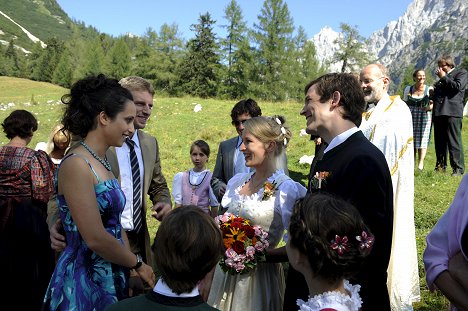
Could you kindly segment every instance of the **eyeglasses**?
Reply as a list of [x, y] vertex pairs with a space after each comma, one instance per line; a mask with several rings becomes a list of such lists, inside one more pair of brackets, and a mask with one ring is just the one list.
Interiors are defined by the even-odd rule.
[[[365, 80], [360, 80], [360, 83], [363, 84], [367, 85], [372, 83], [376, 81], [376, 80], [368, 79], [363, 79]], [[387, 77], [383, 76], [381, 78], [380, 76], [377, 80], [379, 80]]]
[[241, 124], [243, 124], [248, 120], [246, 119], [247, 120], [242, 120], [240, 121], [236, 120], [231, 122], [232, 124], [233, 125], [237, 127]]

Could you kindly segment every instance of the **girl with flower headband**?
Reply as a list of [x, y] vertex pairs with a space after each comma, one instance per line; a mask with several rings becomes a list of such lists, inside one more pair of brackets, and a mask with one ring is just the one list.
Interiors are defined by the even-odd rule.
[[362, 267], [366, 257], [370, 252], [374, 242], [374, 238], [364, 223], [357, 209], [349, 203], [328, 193], [321, 193], [317, 194], [310, 194], [296, 204], [290, 221], [289, 238], [286, 247], [290, 263], [293, 267], [304, 275], [309, 289], [309, 301], [298, 299], [297, 303], [300, 311], [317, 311], [321, 310], [352, 311], [360, 310], [362, 301], [359, 295], [360, 285], [351, 285], [349, 281]]
[[218, 266], [215, 272], [209, 296], [208, 303], [214, 307], [225, 311], [282, 310], [285, 282], [282, 267], [279, 262], [287, 260], [285, 247], [277, 248], [285, 230], [289, 225], [289, 220], [296, 200], [305, 196], [306, 188], [289, 178], [280, 167], [281, 159], [291, 138], [291, 133], [282, 116], [265, 117], [261, 116], [249, 119], [244, 124], [240, 149], [245, 158], [246, 166], [253, 168], [251, 172], [237, 174], [229, 180], [221, 205], [230, 213], [248, 220], [252, 226], [261, 226], [268, 234], [268, 242], [266, 262], [260, 262], [250, 273], [233, 275], [225, 272]]

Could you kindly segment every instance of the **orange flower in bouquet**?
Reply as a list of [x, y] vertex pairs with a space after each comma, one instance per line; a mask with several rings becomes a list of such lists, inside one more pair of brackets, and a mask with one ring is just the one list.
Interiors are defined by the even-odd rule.
[[219, 226], [222, 232], [225, 251], [224, 255], [219, 264], [224, 271], [234, 275], [247, 273], [254, 269], [258, 262], [265, 261], [266, 248], [270, 245], [267, 239], [268, 233], [259, 226], [251, 225], [249, 220], [232, 214], [228, 212], [216, 217], [215, 220]]

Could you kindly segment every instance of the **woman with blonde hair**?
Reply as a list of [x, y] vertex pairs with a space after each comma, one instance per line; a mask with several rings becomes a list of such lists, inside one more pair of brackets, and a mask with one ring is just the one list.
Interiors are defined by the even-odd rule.
[[240, 149], [245, 158], [246, 166], [255, 169], [251, 172], [237, 174], [229, 180], [221, 205], [230, 213], [249, 220], [252, 225], [260, 225], [268, 234], [269, 246], [266, 250], [266, 262], [259, 262], [254, 270], [246, 274], [231, 275], [218, 267], [215, 272], [207, 304], [222, 310], [238, 310], [242, 311], [257, 310], [269, 310], [273, 311], [282, 309], [285, 284], [283, 270], [279, 262], [287, 260], [285, 247], [276, 248], [283, 237], [285, 229], [289, 227], [289, 222], [295, 202], [306, 195], [306, 188], [289, 178], [280, 167], [282, 157], [291, 138], [291, 133], [282, 116], [265, 117], [261, 116], [245, 120]]

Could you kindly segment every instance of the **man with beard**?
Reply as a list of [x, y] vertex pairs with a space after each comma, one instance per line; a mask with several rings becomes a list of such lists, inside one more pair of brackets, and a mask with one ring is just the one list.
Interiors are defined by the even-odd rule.
[[[386, 272], [390, 256], [393, 221], [393, 196], [391, 178], [385, 158], [380, 150], [370, 143], [358, 128], [361, 122], [365, 106], [363, 92], [355, 75], [344, 73], [325, 74], [305, 86], [305, 103], [300, 113], [306, 118], [307, 125], [306, 130], [308, 134], [320, 136], [328, 145], [322, 159], [318, 161], [310, 176], [308, 190], [311, 194], [323, 191], [337, 195], [354, 205], [358, 210], [375, 238], [375, 243], [371, 252], [357, 275], [350, 279], [350, 283], [361, 285], [362, 310], [390, 310], [389, 298], [386, 285], [387, 277]], [[298, 310], [295, 304], [297, 297], [307, 301], [307, 286], [303, 277], [290, 265], [288, 274], [283, 311]]]
[[392, 310], [412, 310], [412, 303], [420, 299], [418, 266], [414, 219], [414, 156], [412, 119], [410, 111], [406, 103], [401, 100], [399, 96], [389, 96], [388, 91], [390, 79], [386, 68], [380, 64], [371, 64], [362, 69], [359, 77], [367, 105], [360, 128], [363, 133], [374, 145], [380, 149], [385, 156], [392, 177], [394, 205], [393, 239], [392, 250], [388, 271], [388, 279], [387, 283]]

